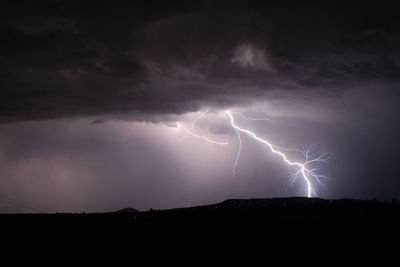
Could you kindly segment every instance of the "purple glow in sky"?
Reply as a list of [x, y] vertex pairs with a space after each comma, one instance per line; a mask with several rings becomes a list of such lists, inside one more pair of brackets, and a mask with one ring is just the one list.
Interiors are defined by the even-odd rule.
[[[396, 9], [387, 4], [358, 2], [314, 1], [303, 3], [292, 1], [231, 1], [227, 3], [164, 1], [103, 2], [89, 1], [74, 4], [69, 1], [14, 1], [0, 4], [0, 55], [0, 212], [25, 212], [31, 210], [5, 202], [7, 198], [51, 211], [110, 211], [130, 206], [142, 210], [180, 207], [218, 202], [230, 198], [308, 196], [307, 181], [298, 177], [292, 184], [288, 176], [297, 171], [243, 130], [248, 130], [277, 147], [295, 149], [285, 151], [290, 162], [304, 162], [306, 156], [298, 151], [314, 143], [316, 156], [328, 150], [333, 158], [317, 172], [327, 176], [323, 184], [313, 183], [314, 197], [335, 198], [390, 199], [399, 195], [400, 181], [398, 177], [399, 126], [400, 46], [400, 25]], [[233, 127], [226, 110], [232, 111], [237, 128]], [[250, 120], [246, 118], [267, 118], [263, 120]], [[207, 109], [207, 114], [196, 120]]]

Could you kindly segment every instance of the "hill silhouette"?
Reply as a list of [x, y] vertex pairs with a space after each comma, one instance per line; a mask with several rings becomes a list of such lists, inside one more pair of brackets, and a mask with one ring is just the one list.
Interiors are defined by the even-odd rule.
[[139, 212], [139, 210], [132, 208], [129, 207], [125, 208], [115, 211], [115, 213], [135, 213]]
[[395, 201], [391, 203], [351, 199], [329, 199], [293, 197], [291, 198], [250, 199], [230, 199], [216, 204], [164, 210], [155, 210], [141, 211], [131, 208], [125, 208], [115, 212], [99, 213], [88, 213], [22, 214], [0, 214], [0, 226], [27, 231], [47, 232], [51, 229], [73, 231], [91, 231], [95, 233], [102, 233], [106, 230], [119, 231], [124, 235], [128, 232], [147, 233], [154, 231], [167, 232], [173, 229], [190, 233], [202, 231], [208, 232], [213, 231], [237, 232], [251, 230], [258, 233], [263, 231], [274, 232], [303, 229], [309, 229], [315, 232], [317, 228], [325, 232], [329, 229], [340, 227], [350, 229], [349, 232], [358, 231], [362, 234], [361, 228], [368, 229], [372, 227], [383, 229], [396, 229], [400, 228], [400, 205]]

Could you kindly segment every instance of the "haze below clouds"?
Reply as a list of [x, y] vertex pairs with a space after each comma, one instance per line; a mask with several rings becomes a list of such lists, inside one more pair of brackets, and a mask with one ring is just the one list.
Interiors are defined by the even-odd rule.
[[[327, 198], [353, 197], [390, 199], [399, 195], [400, 184], [397, 174], [399, 122], [399, 22], [395, 8], [376, 2], [316, 2], [299, 3], [295, 1], [234, 1], [215, 3], [204, 1], [141, 2], [137, 1], [73, 3], [69, 1], [16, 1], [1, 4], [0, 31], [2, 38], [0, 42], [0, 155], [1, 187], [0, 194], [52, 210], [71, 211], [92, 211], [111, 210], [129, 206], [141, 209], [178, 207], [222, 201], [227, 198], [277, 197], [306, 194], [301, 181], [291, 185], [288, 178], [291, 170], [250, 139], [243, 137], [243, 149], [236, 176], [232, 177], [232, 167], [238, 147], [237, 138], [226, 117], [216, 114], [228, 108], [251, 116], [272, 118], [271, 122], [238, 121], [279, 146], [297, 148], [316, 143], [320, 149], [332, 152], [333, 159], [321, 168], [329, 177], [324, 186], [318, 186], [318, 195]], [[175, 124], [179, 122], [189, 127], [195, 115], [207, 108], [216, 109], [197, 123], [196, 132], [231, 143], [227, 147], [213, 146], [191, 136], [181, 140], [185, 132]], [[4, 203], [0, 211], [21, 211]]]

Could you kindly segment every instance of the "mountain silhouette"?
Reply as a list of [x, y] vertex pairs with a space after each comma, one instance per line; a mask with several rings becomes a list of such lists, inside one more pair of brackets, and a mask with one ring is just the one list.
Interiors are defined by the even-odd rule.
[[339, 227], [345, 229], [350, 233], [357, 231], [361, 234], [374, 228], [385, 229], [395, 229], [390, 234], [400, 228], [400, 206], [396, 200], [391, 203], [381, 202], [374, 200], [306, 198], [300, 197], [292, 197], [290, 198], [249, 199], [230, 199], [214, 204], [190, 207], [161, 210], [151, 209], [147, 211], [139, 211], [133, 208], [125, 208], [114, 212], [98, 213], [65, 213], [43, 214], [34, 213], [30, 214], [0, 214], [0, 225], [7, 229], [15, 229], [32, 232], [48, 232], [50, 228], [58, 232], [62, 229], [74, 232], [79, 231], [88, 231], [100, 233], [107, 229], [113, 229], [123, 234], [133, 232], [138, 233], [169, 232], [175, 230], [186, 233], [215, 232], [235, 233], [250, 230], [254, 233], [263, 233], [271, 234], [291, 231], [297, 234], [300, 228], [300, 233], [306, 234], [312, 232], [321, 231], [325, 233]]
[[130, 207], [126, 207], [128, 208], [125, 208], [115, 211], [115, 213], [136, 213], [140, 211], [138, 210]]

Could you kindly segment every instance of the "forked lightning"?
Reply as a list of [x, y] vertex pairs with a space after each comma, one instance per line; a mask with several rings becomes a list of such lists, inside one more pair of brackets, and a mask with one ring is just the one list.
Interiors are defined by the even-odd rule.
[[[226, 110], [225, 112], [229, 118], [230, 124], [235, 131], [239, 141], [239, 145], [237, 155], [236, 155], [232, 170], [232, 171], [235, 176], [238, 161], [241, 153], [242, 145], [241, 133], [248, 136], [270, 150], [273, 154], [277, 155], [280, 159], [288, 165], [298, 169], [290, 175], [293, 182], [298, 176], [301, 176], [307, 185], [307, 196], [311, 197], [316, 194], [312, 184], [322, 183], [327, 176], [317, 173], [317, 168], [310, 166], [315, 163], [327, 162], [330, 158], [328, 153], [320, 153], [316, 156], [312, 156], [311, 153], [315, 146], [311, 146], [302, 150], [294, 150], [296, 151], [301, 151], [305, 158], [304, 162], [291, 161], [282, 150], [292, 150], [294, 149], [284, 149], [274, 145], [265, 139], [260, 137], [252, 131], [241, 127], [236, 122], [234, 116], [236, 114], [245, 119], [255, 121], [259, 121], [264, 120], [269, 121], [269, 118], [251, 118], [243, 115], [237, 112], [231, 112], [230, 110]], [[179, 124], [178, 127], [181, 127], [187, 131], [181, 140], [182, 140], [188, 135], [200, 138], [210, 143], [221, 145], [226, 145], [229, 143], [212, 140], [205, 136], [203, 136], [193, 133], [193, 130], [196, 122], [207, 114], [209, 110], [202, 113], [194, 120], [192, 122], [191, 128], [187, 128]]]

